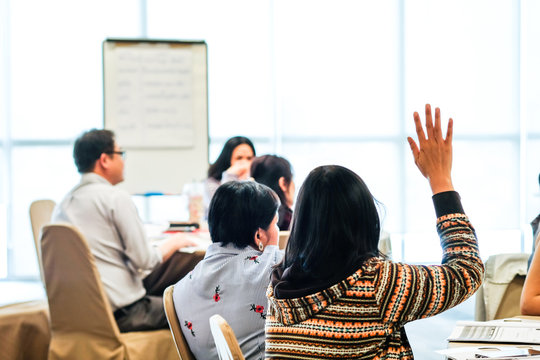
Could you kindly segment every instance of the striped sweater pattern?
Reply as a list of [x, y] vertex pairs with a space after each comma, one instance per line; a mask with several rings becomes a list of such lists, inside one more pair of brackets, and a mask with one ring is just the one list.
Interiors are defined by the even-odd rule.
[[414, 359], [404, 328], [407, 322], [436, 315], [460, 303], [472, 295], [481, 284], [484, 274], [484, 267], [479, 255], [475, 231], [464, 214], [451, 214], [437, 218], [437, 228], [443, 250], [442, 265], [410, 265], [377, 258], [366, 261], [363, 266], [349, 277], [325, 290], [304, 297], [292, 299], [278, 299], [274, 297], [272, 285], [268, 288], [269, 312], [266, 322], [266, 359]]

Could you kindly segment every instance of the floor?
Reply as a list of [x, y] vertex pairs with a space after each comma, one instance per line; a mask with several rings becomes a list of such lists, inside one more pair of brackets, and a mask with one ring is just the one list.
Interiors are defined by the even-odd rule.
[[444, 360], [445, 356], [435, 353], [435, 351], [447, 348], [447, 344], [446, 339], [450, 334], [456, 322], [462, 320], [474, 320], [475, 297], [474, 296], [456, 307], [436, 316], [429, 318], [415, 321], [410, 323], [405, 326], [406, 330], [415, 358], [419, 360]]
[[[406, 325], [406, 330], [416, 359], [423, 360], [443, 360], [445, 357], [434, 352], [446, 348], [446, 338], [450, 333], [456, 321], [461, 320], [473, 320], [474, 316], [474, 297], [462, 304], [441, 314], [434, 317], [413, 322]], [[45, 298], [46, 296], [43, 286], [40, 281], [0, 281], [0, 306], [16, 302], [21, 302]]]

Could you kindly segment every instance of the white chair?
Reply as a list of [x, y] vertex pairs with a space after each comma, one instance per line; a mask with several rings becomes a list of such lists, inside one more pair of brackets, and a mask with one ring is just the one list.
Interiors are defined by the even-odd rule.
[[245, 360], [241, 350], [234, 332], [224, 318], [217, 314], [209, 318], [211, 332], [215, 343], [218, 355], [220, 360]]
[[485, 321], [506, 318], [521, 315], [520, 306], [520, 301], [521, 293], [527, 272], [527, 263], [529, 254], [523, 253], [509, 253], [490, 256], [485, 263], [485, 278], [482, 285], [476, 294], [475, 307], [475, 320], [480, 321]]
[[56, 204], [53, 200], [46, 199], [38, 200], [32, 202], [29, 209], [30, 220], [33, 234], [35, 249], [39, 267], [41, 279], [44, 284], [43, 268], [42, 270], [41, 251], [39, 241], [40, 237], [40, 233], [43, 226], [49, 223], [51, 219], [52, 213]]

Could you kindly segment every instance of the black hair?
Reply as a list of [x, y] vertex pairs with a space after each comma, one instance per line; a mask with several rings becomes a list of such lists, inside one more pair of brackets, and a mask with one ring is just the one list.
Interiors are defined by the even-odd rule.
[[254, 159], [251, 165], [250, 175], [257, 182], [266, 185], [276, 192], [282, 204], [286, 204], [285, 194], [279, 185], [279, 179], [283, 176], [287, 185], [291, 183], [293, 175], [290, 162], [284, 158], [274, 155], [263, 155]]
[[209, 208], [208, 222], [211, 238], [214, 243], [220, 242], [224, 245], [232, 243], [238, 248], [244, 248], [249, 245], [254, 243], [254, 236], [259, 228], [267, 230], [276, 215], [279, 204], [278, 196], [267, 186], [251, 181], [230, 181], [219, 186], [211, 200]]
[[250, 146], [253, 152], [254, 157], [256, 154], [254, 146], [250, 139], [246, 138], [248, 137], [239, 136], [228, 139], [216, 161], [209, 167], [207, 175], [212, 178], [218, 180], [222, 180], [222, 173], [228, 169], [231, 165], [231, 159], [234, 149], [238, 146], [242, 144], [246, 144]]
[[79, 173], [85, 173], [93, 171], [97, 159], [99, 159], [102, 153], [111, 153], [114, 151], [115, 141], [115, 136], [113, 132], [109, 130], [105, 130], [91, 129], [77, 138], [74, 145], [73, 154], [74, 160]]
[[278, 266], [282, 268], [294, 267], [302, 277], [323, 280], [332, 278], [337, 274], [346, 276], [351, 274], [359, 268], [365, 260], [379, 255], [378, 246], [380, 231], [380, 222], [375, 200], [364, 182], [356, 173], [342, 166], [331, 165], [318, 167], [311, 171], [300, 189], [292, 222], [291, 232], [287, 245], [284, 259]]

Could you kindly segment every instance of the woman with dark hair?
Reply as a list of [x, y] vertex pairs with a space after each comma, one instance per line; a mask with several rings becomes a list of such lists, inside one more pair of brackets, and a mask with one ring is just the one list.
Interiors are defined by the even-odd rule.
[[439, 109], [435, 109], [435, 125], [432, 121], [430, 105], [426, 105], [426, 138], [417, 112], [414, 116], [420, 148], [412, 138], [408, 139], [416, 164], [431, 186], [443, 256], [442, 265], [425, 266], [396, 263], [379, 256], [378, 245], [380, 226], [375, 200], [366, 185], [357, 174], [341, 166], [324, 166], [314, 169], [308, 176], [299, 192], [290, 236], [283, 261], [274, 268], [267, 295], [269, 299], [269, 312], [266, 325], [266, 358], [322, 359], [326, 358], [355, 359], [413, 359], [413, 354], [403, 326], [409, 321], [434, 315], [458, 304], [472, 295], [482, 283], [484, 271], [474, 230], [462, 208], [459, 195], [453, 189], [451, 178], [452, 146], [452, 119], [449, 120], [446, 140], [442, 135]]
[[205, 204], [206, 213], [210, 202], [217, 188], [222, 184], [228, 181], [237, 180], [247, 180], [250, 176], [250, 169], [251, 163], [256, 154], [254, 146], [250, 139], [242, 136], [236, 136], [227, 140], [220, 154], [215, 162], [209, 167], [205, 183], [204, 206]]
[[252, 181], [232, 181], [219, 186], [211, 202], [208, 221], [212, 243], [208, 249], [204, 259], [185, 277], [175, 285], [173, 296], [175, 307], [185, 337], [191, 350], [197, 359], [219, 359], [216, 350], [209, 326], [209, 317], [215, 314], [220, 314], [226, 319], [234, 331], [246, 359], [256, 359], [263, 358], [265, 340], [264, 327], [267, 310], [267, 301], [265, 293], [269, 283], [271, 270], [282, 258], [282, 253], [278, 248], [277, 212], [279, 201], [276, 195], [270, 188]]
[[[538, 214], [530, 223], [532, 230], [533, 235], [532, 250], [531, 254], [528, 260], [528, 271], [530, 270], [532, 262], [536, 252], [536, 248], [540, 245], [540, 214]], [[539, 172], [538, 179], [538, 183], [540, 186], [540, 174]], [[538, 308], [538, 314], [540, 314], [540, 305]], [[536, 266], [540, 268], [540, 263]], [[523, 296], [522, 298], [522, 302], [524, 300]], [[539, 292], [538, 296], [539, 294], [540, 296], [540, 290]]]
[[257, 182], [266, 185], [276, 192], [280, 200], [281, 204], [278, 211], [279, 218], [278, 223], [279, 230], [288, 230], [292, 216], [292, 207], [294, 200], [295, 186], [293, 179], [291, 165], [285, 158], [274, 155], [264, 155], [254, 159], [251, 165], [251, 177]]
[[[540, 316], [540, 310], [540, 251], [537, 250], [540, 245], [540, 213], [531, 223], [533, 235], [533, 245], [532, 252], [528, 260], [528, 271], [522, 291], [520, 302], [521, 313], [524, 315]], [[538, 178], [539, 186], [540, 184], [540, 173]]]

